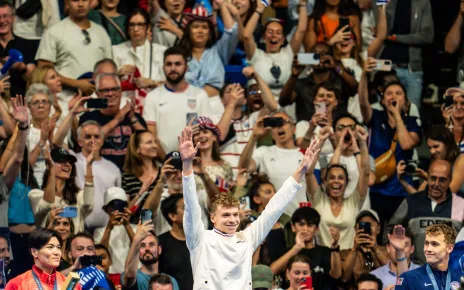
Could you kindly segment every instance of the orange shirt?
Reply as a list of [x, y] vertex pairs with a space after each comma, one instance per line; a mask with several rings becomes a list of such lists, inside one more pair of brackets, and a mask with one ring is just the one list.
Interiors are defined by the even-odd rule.
[[325, 42], [329, 40], [335, 33], [339, 25], [339, 20], [333, 20], [329, 18], [324, 14], [321, 18], [321, 19], [317, 24], [317, 42]]

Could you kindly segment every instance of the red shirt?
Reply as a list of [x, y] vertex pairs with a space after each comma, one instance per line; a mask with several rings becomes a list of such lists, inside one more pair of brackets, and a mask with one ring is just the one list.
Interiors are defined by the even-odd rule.
[[[38, 288], [32, 274], [32, 270], [36, 274], [42, 284], [43, 290], [53, 290], [54, 288], [55, 279], [57, 279], [57, 289], [61, 289], [65, 282], [66, 278], [63, 274], [54, 270], [52, 274], [50, 275], [45, 272], [34, 265], [32, 269], [16, 277], [8, 282], [4, 290], [37, 290]], [[80, 289], [80, 286], [77, 288]]]

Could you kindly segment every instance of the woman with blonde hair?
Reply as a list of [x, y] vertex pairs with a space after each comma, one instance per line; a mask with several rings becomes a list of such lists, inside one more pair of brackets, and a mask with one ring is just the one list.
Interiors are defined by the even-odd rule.
[[[155, 138], [151, 132], [147, 131], [137, 131], [131, 135], [128, 146], [124, 167], [124, 172], [122, 175], [122, 187], [128, 196], [129, 203], [128, 207], [130, 208], [134, 205], [144, 192], [153, 190], [160, 176], [160, 169], [156, 163], [156, 159], [158, 155], [158, 147], [155, 141]], [[138, 224], [138, 219], [142, 206], [139, 206], [136, 212], [134, 212], [131, 219], [131, 223]], [[145, 203], [146, 196], [143, 201]]]
[[51, 113], [52, 114], [51, 118], [58, 121], [62, 115], [64, 116], [67, 114], [62, 114], [62, 107], [67, 108], [67, 104], [63, 101], [60, 106], [58, 94], [62, 92], [62, 87], [61, 78], [52, 64], [47, 64], [39, 67], [37, 67], [33, 70], [30, 75], [27, 82], [27, 90], [33, 84], [39, 83], [44, 84], [48, 87], [53, 95], [53, 101], [52, 103], [53, 109]]

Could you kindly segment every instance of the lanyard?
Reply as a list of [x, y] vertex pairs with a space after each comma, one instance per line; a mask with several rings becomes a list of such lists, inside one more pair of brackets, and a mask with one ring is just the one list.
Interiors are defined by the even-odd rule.
[[[434, 288], [434, 290], [439, 290], [437, 283], [431, 269], [429, 264], [427, 264], [426, 267], [427, 272]], [[446, 280], [446, 284], [444, 290], [450, 290], [451, 278], [451, 272], [449, 268], [448, 271]], [[41, 290], [40, 288], [39, 290]]]
[[[38, 289], [39, 290], [44, 290], [41, 283], [39, 279], [33, 270], [31, 270], [33, 277], [37, 285]], [[54, 286], [54, 290], [57, 290], [57, 277], [55, 277]]]

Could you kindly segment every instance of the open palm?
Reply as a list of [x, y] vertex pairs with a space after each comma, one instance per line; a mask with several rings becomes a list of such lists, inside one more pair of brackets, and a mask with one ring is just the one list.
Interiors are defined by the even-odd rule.
[[190, 161], [192, 161], [196, 155], [198, 149], [199, 143], [198, 143], [196, 147], [193, 146], [192, 137], [192, 131], [190, 127], [186, 127], [182, 132], [181, 136], [178, 137], [179, 141], [179, 145], [178, 149], [181, 155], [183, 162]]
[[20, 123], [27, 123], [28, 121], [28, 110], [25, 104], [25, 101], [22, 95], [17, 96], [13, 102], [13, 115], [12, 113], [14, 120], [15, 120]]
[[316, 156], [320, 149], [319, 143], [319, 139], [317, 138], [315, 138], [310, 144], [306, 150], [305, 155], [302, 162], [302, 167], [306, 170], [315, 162], [317, 161]]

